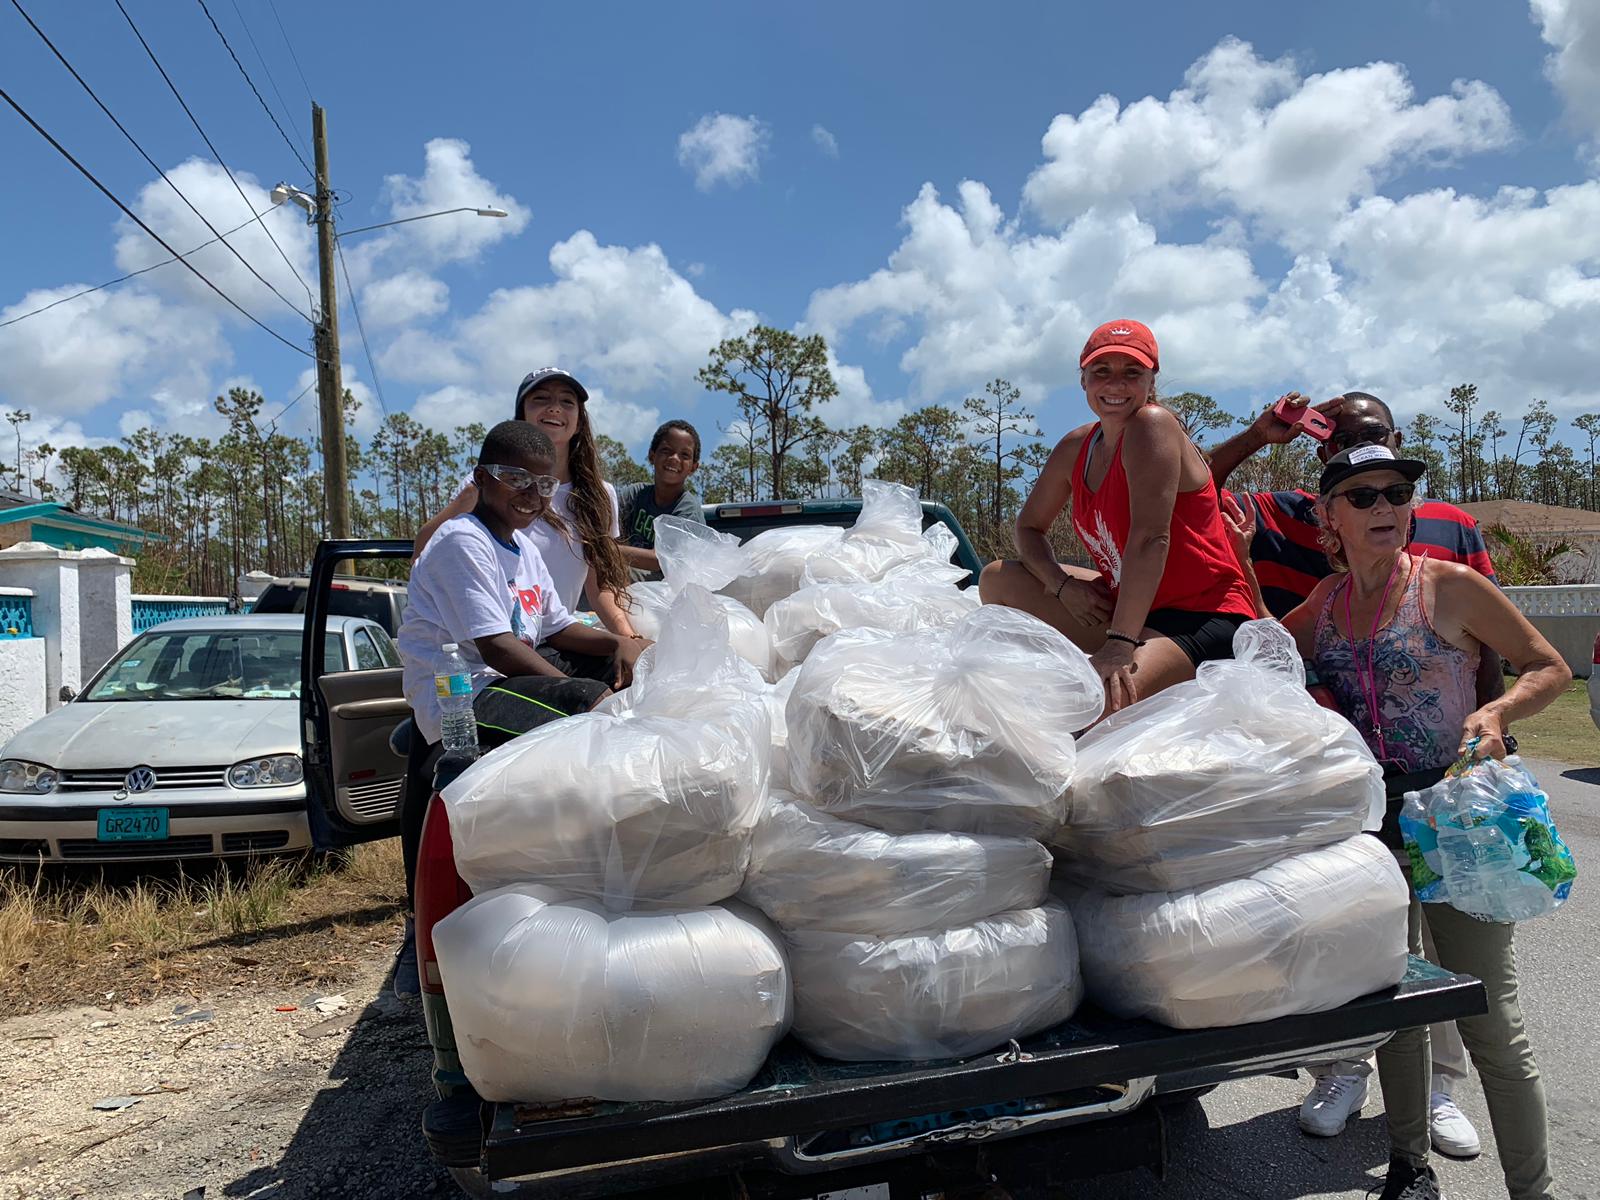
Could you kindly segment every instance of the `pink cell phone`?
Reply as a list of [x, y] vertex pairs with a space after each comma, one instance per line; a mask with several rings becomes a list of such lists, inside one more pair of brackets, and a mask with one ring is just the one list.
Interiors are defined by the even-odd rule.
[[1298, 426], [1318, 441], [1327, 441], [1331, 436], [1335, 428], [1333, 420], [1308, 404], [1297, 408], [1290, 407], [1288, 398], [1284, 397], [1278, 401], [1274, 407], [1274, 414], [1285, 423]]

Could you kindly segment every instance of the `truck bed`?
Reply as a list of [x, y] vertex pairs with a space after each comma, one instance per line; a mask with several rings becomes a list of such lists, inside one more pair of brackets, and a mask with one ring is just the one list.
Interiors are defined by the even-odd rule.
[[[1074, 1019], [1001, 1052], [942, 1062], [846, 1064], [815, 1058], [790, 1038], [781, 1043], [749, 1088], [716, 1101], [679, 1104], [570, 1103], [558, 1106], [486, 1105], [479, 1169], [487, 1180], [509, 1179], [665, 1156], [765, 1159], [768, 1168], [789, 1173], [831, 1170], [847, 1162], [914, 1152], [922, 1144], [1033, 1132], [1054, 1113], [1059, 1124], [1110, 1116], [1136, 1107], [1153, 1092], [1182, 1090], [1335, 1058], [1367, 1054], [1397, 1029], [1479, 1014], [1487, 1007], [1481, 983], [1412, 958], [1406, 979], [1396, 988], [1361, 998], [1332, 1011], [1222, 1029], [1176, 1030], [1145, 1021], [1117, 1020], [1087, 1005]], [[1029, 1097], [1077, 1097], [1039, 1110], [1031, 1122], [1004, 1108]]]

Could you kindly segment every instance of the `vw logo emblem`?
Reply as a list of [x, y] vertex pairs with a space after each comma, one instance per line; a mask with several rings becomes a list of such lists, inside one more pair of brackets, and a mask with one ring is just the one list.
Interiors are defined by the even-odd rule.
[[130, 794], [137, 794], [149, 791], [155, 787], [157, 782], [157, 776], [151, 768], [144, 766], [133, 768], [125, 777], [124, 784], [126, 791]]

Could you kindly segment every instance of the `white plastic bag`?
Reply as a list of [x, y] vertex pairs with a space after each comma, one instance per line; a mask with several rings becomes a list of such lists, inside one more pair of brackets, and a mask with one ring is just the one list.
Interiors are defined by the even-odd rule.
[[448, 997], [455, 1040], [465, 1074], [486, 1101], [533, 1102], [589, 1097], [617, 1101], [698, 1100], [721, 1096], [745, 1087], [788, 1028], [792, 1004], [785, 954], [759, 914], [715, 907], [651, 914], [613, 914], [592, 901], [565, 898], [553, 890], [523, 884], [481, 894], [435, 924], [433, 939]]
[[896, 832], [936, 829], [1041, 838], [1063, 819], [1076, 753], [1072, 734], [1090, 723], [1103, 707], [1103, 688], [1087, 657], [1058, 631], [1023, 611], [986, 605], [948, 627], [899, 635], [863, 630], [838, 632], [811, 650], [787, 708], [790, 769], [796, 792], [828, 812]]
[[786, 931], [795, 993], [795, 1035], [815, 1054], [848, 1061], [921, 1060], [972, 1055], [1056, 1025], [1072, 1016], [1083, 995], [1072, 917], [1062, 905], [1053, 900], [1033, 909], [1009, 912], [938, 933], [881, 939], [860, 935], [807, 930]]
[[1108, 718], [1081, 738], [1066, 824], [1050, 841], [1063, 875], [1075, 883], [1115, 893], [1158, 892], [1242, 877], [1289, 854], [1338, 841], [1380, 824], [1385, 801], [1381, 770], [1357, 731], [1342, 716], [1316, 704], [1305, 690], [1303, 667], [1289, 632], [1274, 620], [1246, 622], [1235, 635], [1235, 659], [1202, 663], [1194, 680], [1175, 685]]
[[756, 828], [750, 867], [741, 896], [786, 929], [809, 928], [882, 937], [969, 924], [1002, 912], [1037, 907], [1047, 896], [1051, 862], [1049, 852], [1035, 840], [940, 832], [894, 835], [826, 815], [792, 797], [774, 792], [772, 807]]
[[932, 582], [959, 583], [969, 572], [950, 563], [953, 539], [929, 539], [923, 535], [921, 503], [915, 490], [902, 484], [868, 479], [862, 483], [862, 509], [834, 552], [810, 557], [802, 573], [802, 584], [876, 582], [892, 577], [916, 575]]
[[786, 704], [798, 679], [798, 670], [790, 669], [775, 683], [769, 686], [764, 694], [771, 725], [771, 762], [769, 776], [771, 790], [792, 791], [787, 744]]
[[961, 591], [951, 584], [914, 577], [894, 577], [877, 583], [842, 583], [810, 585], [771, 606], [764, 620], [779, 673], [803, 661], [819, 640], [843, 629], [874, 629], [897, 634], [945, 626], [978, 609], [980, 602], [975, 589]]
[[773, 603], [792, 594], [801, 587], [806, 564], [812, 556], [835, 554], [842, 543], [845, 531], [839, 527], [818, 525], [779, 526], [757, 535], [742, 545], [745, 558], [743, 573], [718, 589], [724, 594], [741, 602], [760, 618]]
[[[714, 593], [742, 573], [748, 561], [736, 538], [683, 518], [663, 516], [655, 524], [656, 551], [662, 566], [663, 580], [634, 583], [628, 590], [633, 603], [629, 615], [638, 634], [653, 641], [658, 639], [674, 600], [691, 583]], [[767, 678], [772, 678], [773, 660], [769, 634], [761, 619], [736, 600], [726, 596], [715, 597], [727, 620], [734, 650]]]
[[1186, 891], [1120, 897], [1079, 889], [1064, 889], [1076, 922], [1089, 998], [1116, 1016], [1149, 1018], [1179, 1028], [1248, 1024], [1293, 1014], [1325, 1011], [1400, 981], [1406, 972], [1408, 889], [1391, 852], [1374, 837], [1361, 834], [1336, 844], [1283, 859], [1245, 878]]
[[734, 895], [742, 884], [752, 831], [767, 802], [771, 734], [762, 680], [731, 648], [723, 611], [705, 590], [691, 585], [675, 603], [660, 641], [641, 657], [634, 686], [591, 712], [561, 719], [504, 744], [472, 765], [442, 793], [449, 816], [458, 872], [475, 891], [531, 881], [602, 901], [609, 907], [700, 905]]

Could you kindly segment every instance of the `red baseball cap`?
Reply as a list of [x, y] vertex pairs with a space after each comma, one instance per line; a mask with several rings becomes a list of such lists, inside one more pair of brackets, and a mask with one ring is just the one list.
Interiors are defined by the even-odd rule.
[[1155, 337], [1149, 328], [1140, 322], [1128, 319], [1118, 319], [1101, 324], [1089, 337], [1080, 356], [1080, 369], [1096, 359], [1114, 353], [1126, 354], [1153, 371], [1159, 370], [1159, 352]]

